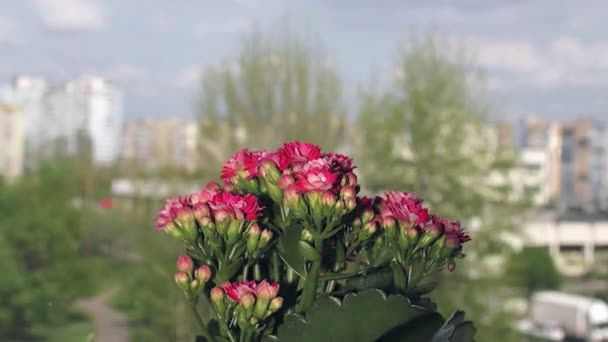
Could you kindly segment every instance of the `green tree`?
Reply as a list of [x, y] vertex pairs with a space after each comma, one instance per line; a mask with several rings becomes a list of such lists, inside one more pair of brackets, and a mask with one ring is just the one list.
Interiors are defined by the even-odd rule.
[[235, 61], [220, 67], [209, 68], [205, 71], [202, 82], [202, 96], [200, 109], [201, 145], [202, 158], [209, 170], [216, 172], [229, 155], [244, 146], [260, 149], [273, 149], [285, 141], [300, 140], [316, 143], [326, 149], [335, 149], [342, 140], [345, 124], [344, 109], [342, 105], [340, 83], [337, 73], [318, 44], [314, 44], [300, 37], [289, 33], [275, 38], [256, 32], [246, 38]]
[[85, 231], [82, 222], [84, 213], [75, 206], [72, 181], [69, 170], [64, 167], [45, 165], [38, 172], [25, 177], [14, 185], [0, 187], [0, 266], [3, 272], [0, 281], [0, 339], [16, 339], [21, 340], [33, 335], [35, 327], [63, 324], [70, 320], [72, 301], [80, 296], [89, 294], [94, 285], [93, 271], [89, 267], [88, 259], [81, 254], [80, 243]]
[[528, 297], [538, 290], [546, 290], [559, 289], [562, 283], [562, 278], [547, 248], [545, 247], [526, 247], [509, 259], [506, 270], [506, 282], [519, 290]]
[[514, 166], [512, 154], [498, 146], [496, 136], [488, 123], [491, 107], [485, 98], [483, 81], [471, 60], [467, 58], [465, 49], [448, 44], [433, 37], [412, 40], [410, 45], [402, 51], [391, 88], [382, 93], [364, 92], [359, 122], [362, 137], [358, 162], [361, 177], [372, 193], [392, 188], [420, 194], [433, 211], [443, 216], [459, 218], [468, 226], [474, 241], [466, 247], [467, 258], [453, 274], [448, 274], [435, 294], [438, 298], [439, 309], [446, 314], [457, 308], [463, 308], [478, 327], [478, 339], [482, 341], [507, 340], [510, 329], [502, 311], [501, 277], [499, 263], [491, 263], [510, 249], [502, 237], [515, 230], [521, 206], [508, 182]]

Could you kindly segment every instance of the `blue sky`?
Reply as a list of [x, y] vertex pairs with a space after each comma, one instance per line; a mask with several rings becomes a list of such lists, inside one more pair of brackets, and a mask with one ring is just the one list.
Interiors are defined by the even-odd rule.
[[486, 75], [493, 101], [503, 114], [511, 118], [528, 114], [536, 114], [550, 118], [569, 119], [583, 115], [608, 119], [608, 25], [605, 21], [608, 10], [608, 1], [585, 1], [455, 0], [451, 1], [429, 0], [311, 0], [305, 1], [266, 0], [0, 0], [0, 82], [7, 82], [18, 73], [41, 75], [58, 82], [83, 73], [98, 73], [119, 84], [125, 92], [127, 117], [193, 116], [199, 77], [203, 67], [229, 60], [238, 47], [239, 39], [257, 25], [263, 28], [278, 28], [286, 21], [303, 32], [316, 32], [338, 67], [347, 89], [353, 89], [371, 79], [388, 80], [393, 72], [399, 45], [405, 44], [413, 32], [433, 31], [455, 41], [464, 42], [476, 57]]

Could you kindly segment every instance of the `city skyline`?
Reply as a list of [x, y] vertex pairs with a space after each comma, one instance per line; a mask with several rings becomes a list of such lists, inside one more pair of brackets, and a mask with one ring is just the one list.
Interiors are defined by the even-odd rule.
[[126, 118], [148, 118], [174, 116], [192, 117], [199, 92], [198, 81], [202, 67], [228, 60], [234, 55], [241, 37], [257, 25], [263, 29], [279, 26], [288, 21], [295, 30], [316, 33], [332, 57], [332, 62], [339, 68], [351, 107], [356, 87], [368, 84], [372, 77], [383, 83], [390, 80], [399, 45], [414, 32], [431, 30], [470, 47], [485, 72], [495, 107], [511, 119], [533, 113], [552, 119], [569, 119], [583, 115], [599, 118], [608, 106], [602, 95], [608, 80], [608, 44], [600, 24], [608, 4], [596, 1], [573, 7], [564, 2], [501, 2], [463, 1], [457, 2], [383, 1], [380, 7], [365, 1], [332, 1], [292, 2], [273, 0], [262, 3], [254, 0], [222, 1], [148, 1], [144, 12], [140, 2], [85, 0], [32, 0], [6, 3], [0, 18], [0, 47], [4, 49], [0, 71], [0, 82], [9, 82], [12, 77], [21, 74], [39, 75], [58, 83], [87, 73], [98, 74], [119, 85], [125, 92]]

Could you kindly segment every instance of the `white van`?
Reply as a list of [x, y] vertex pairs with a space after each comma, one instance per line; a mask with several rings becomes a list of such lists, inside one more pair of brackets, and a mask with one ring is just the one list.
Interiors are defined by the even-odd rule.
[[532, 324], [538, 327], [551, 327], [561, 329], [566, 337], [581, 339], [588, 341], [608, 341], [608, 305], [603, 301], [599, 299], [553, 291], [542, 291], [534, 294], [530, 302], [529, 313], [529, 318]]

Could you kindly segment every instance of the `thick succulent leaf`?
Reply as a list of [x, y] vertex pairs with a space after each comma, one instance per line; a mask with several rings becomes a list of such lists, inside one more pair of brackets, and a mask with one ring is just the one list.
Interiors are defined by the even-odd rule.
[[381, 337], [377, 342], [425, 342], [430, 340], [436, 332], [442, 325], [444, 320], [439, 313], [430, 313], [406, 323], [393, 329]]
[[[278, 331], [278, 340], [282, 342], [321, 341], [348, 342], [352, 341], [369, 342], [376, 341], [394, 329], [405, 325], [410, 322], [427, 317], [435, 322], [428, 324], [426, 336], [430, 337], [442, 323], [437, 314], [433, 313], [412, 305], [406, 297], [399, 295], [387, 296], [378, 289], [368, 289], [355, 294], [348, 294], [343, 301], [333, 297], [320, 297], [306, 313], [306, 319], [298, 315], [287, 315], [283, 324]], [[412, 332], [419, 328], [411, 328]]]
[[281, 259], [291, 268], [293, 269], [295, 273], [302, 277], [306, 277], [305, 270], [305, 258], [300, 252], [299, 244], [301, 237], [302, 228], [297, 225], [291, 225], [279, 239], [277, 245]]
[[350, 291], [351, 290], [360, 290], [372, 288], [384, 290], [389, 289], [393, 287], [393, 275], [392, 271], [390, 267], [385, 267], [387, 268], [382, 268], [373, 270], [363, 275], [353, 277], [347, 280], [344, 290]]
[[456, 311], [444, 324], [440, 329], [433, 337], [430, 342], [474, 342], [474, 337], [476, 330], [472, 322], [464, 320], [465, 316], [464, 312], [460, 311]]

